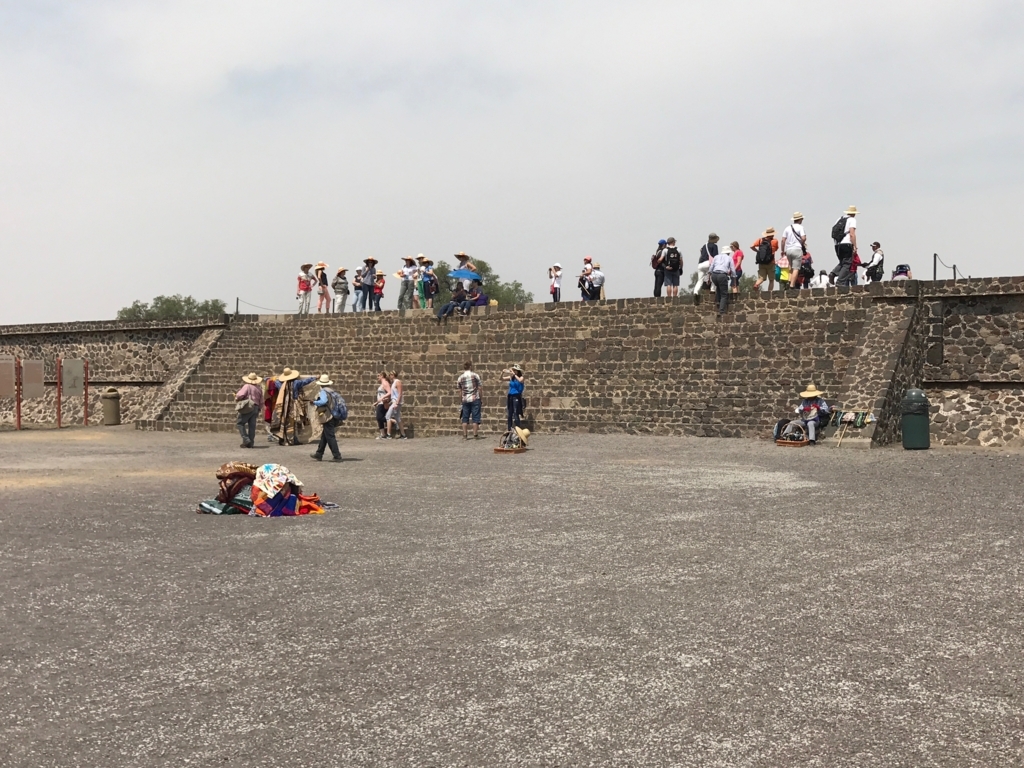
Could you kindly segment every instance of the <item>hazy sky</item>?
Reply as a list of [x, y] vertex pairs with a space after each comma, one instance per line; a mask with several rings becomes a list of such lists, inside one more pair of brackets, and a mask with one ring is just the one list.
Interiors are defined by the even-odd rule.
[[[636, 1], [348, 2], [0, 0], [0, 256], [5, 280], [0, 323], [109, 318], [131, 301], [174, 292], [293, 310], [296, 267], [305, 260], [353, 268], [371, 253], [392, 273], [404, 254], [425, 253], [437, 260], [462, 249], [489, 261], [504, 279], [519, 279], [543, 301], [547, 266], [558, 259], [571, 275], [586, 253], [604, 264], [610, 297], [651, 295], [649, 256], [658, 237], [677, 236], [689, 271], [709, 230], [749, 246], [767, 224], [782, 228], [796, 208], [806, 213], [810, 248], [820, 266], [833, 267], [829, 228], [845, 206], [859, 206], [861, 242], [882, 241], [889, 266], [909, 261], [918, 276], [930, 276], [933, 251], [971, 275], [1018, 274], [1024, 193], [1024, 4], [1017, 0], [862, 0], [858, 2], [719, 0]], [[390, 280], [384, 305], [394, 307], [398, 287]]]

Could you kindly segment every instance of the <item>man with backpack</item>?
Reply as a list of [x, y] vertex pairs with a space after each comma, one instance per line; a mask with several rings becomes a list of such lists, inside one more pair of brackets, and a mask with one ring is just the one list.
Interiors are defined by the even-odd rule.
[[795, 288], [798, 282], [801, 268], [807, 251], [806, 246], [806, 233], [803, 227], [803, 214], [797, 211], [792, 218], [792, 223], [783, 231], [783, 247], [784, 255], [788, 262], [790, 271], [790, 288]]
[[751, 247], [755, 253], [755, 262], [758, 268], [758, 278], [753, 287], [754, 292], [758, 291], [767, 278], [769, 285], [769, 294], [774, 290], [775, 276], [775, 255], [780, 245], [775, 237], [775, 227], [768, 227], [759, 239], [754, 242]]
[[666, 245], [661, 252], [661, 264], [664, 271], [664, 286], [667, 297], [677, 297], [679, 290], [679, 282], [683, 264], [681, 255], [676, 245], [675, 237], [668, 237]]
[[317, 461], [322, 461], [325, 448], [329, 447], [335, 462], [343, 461], [336, 439], [336, 427], [347, 419], [348, 413], [347, 406], [343, 398], [337, 392], [332, 389], [333, 383], [325, 373], [318, 381], [321, 387], [320, 392], [313, 401], [313, 405], [317, 407], [317, 419], [321, 422], [322, 431], [317, 449], [310, 457]]
[[835, 271], [836, 277], [835, 283], [837, 287], [847, 287], [851, 285], [851, 279], [854, 269], [854, 255], [857, 251], [857, 222], [856, 217], [858, 212], [856, 206], [850, 206], [835, 224], [832, 229], [832, 237], [835, 244], [835, 250], [839, 263]]
[[655, 280], [654, 289], [654, 297], [661, 297], [662, 288], [664, 280], [664, 268], [661, 261], [662, 252], [668, 241], [661, 239], [658, 243], [655, 253], [651, 256], [651, 266], [654, 271]]

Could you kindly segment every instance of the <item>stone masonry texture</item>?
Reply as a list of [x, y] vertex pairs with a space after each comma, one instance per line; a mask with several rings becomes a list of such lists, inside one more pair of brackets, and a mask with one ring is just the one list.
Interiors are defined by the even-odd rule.
[[[377, 371], [398, 369], [406, 386], [405, 420], [417, 437], [457, 433], [459, 398], [454, 381], [468, 359], [484, 380], [483, 431], [494, 433], [505, 429], [502, 369], [518, 361], [527, 369], [527, 427], [540, 432], [598, 432], [735, 437], [766, 436], [776, 420], [790, 414], [800, 389], [813, 381], [839, 409], [871, 412], [877, 421], [846, 435], [850, 444], [883, 445], [900, 440], [900, 400], [908, 387], [924, 387], [932, 403], [932, 436], [936, 443], [1002, 446], [1024, 441], [1021, 360], [1024, 349], [1024, 277], [961, 281], [879, 283], [864, 287], [743, 296], [719, 320], [710, 301], [689, 297], [481, 308], [477, 314], [438, 325], [429, 312], [391, 312], [326, 316], [240, 316], [219, 321], [167, 324], [82, 323], [0, 327], [0, 353], [45, 359], [49, 382], [57, 354], [90, 358], [93, 382], [108, 382], [122, 390], [124, 418], [142, 429], [233, 431], [233, 396], [242, 375], [252, 370], [265, 376], [291, 366], [306, 375], [328, 373], [351, 407], [346, 436], [374, 434], [373, 407]], [[48, 399], [28, 405], [27, 418], [53, 421], [52, 392]], [[65, 420], [80, 418], [81, 401], [65, 404]], [[14, 404], [0, 400], [0, 420], [11, 422]], [[94, 383], [92, 412], [98, 415], [101, 385]]]

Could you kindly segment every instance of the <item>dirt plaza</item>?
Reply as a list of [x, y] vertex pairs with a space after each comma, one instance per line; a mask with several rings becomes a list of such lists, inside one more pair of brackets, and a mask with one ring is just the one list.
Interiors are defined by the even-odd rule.
[[[341, 440], [345, 462], [316, 464], [305, 447], [241, 449], [232, 435], [140, 432], [124, 427], [0, 433], [0, 711], [0, 764], [7, 766], [775, 766], [1018, 765], [1024, 758], [1024, 608], [1021, 454], [987, 449], [881, 450], [781, 449], [765, 441], [590, 435], [535, 435], [527, 455], [496, 456], [493, 439]], [[282, 463], [339, 510], [304, 518], [217, 517], [194, 514], [197, 501], [216, 495], [215, 469], [229, 459]]]

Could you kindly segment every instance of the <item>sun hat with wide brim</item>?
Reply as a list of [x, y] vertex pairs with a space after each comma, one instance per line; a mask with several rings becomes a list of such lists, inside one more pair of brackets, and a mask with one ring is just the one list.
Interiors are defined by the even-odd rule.
[[337, 270], [337, 274], [344, 273], [342, 272], [346, 272], [349, 270], [346, 268], [340, 268]]
[[454, 253], [454, 257], [459, 258], [469, 258], [469, 256], [464, 252], [461, 251], [455, 254]]
[[381, 277], [385, 276], [385, 273], [383, 271], [379, 270], [376, 271], [376, 275], [377, 277]]
[[300, 264], [300, 269], [305, 270], [307, 270], [314, 266], [313, 265], [312, 263], [305, 263], [301, 265]]
[[510, 369], [511, 370], [519, 373], [523, 373], [523, 367], [519, 364], [513, 364]]
[[406, 257], [402, 257], [404, 261], [415, 262], [416, 260], [414, 257], [410, 256], [404, 256]]
[[321, 268], [325, 269], [329, 267], [328, 266], [325, 262], [321, 261], [315, 265], [317, 269]]
[[418, 254], [417, 258], [416, 256], [416, 261], [421, 262], [421, 263], [426, 261], [427, 260], [424, 254]]
[[807, 389], [801, 392], [800, 395], [803, 398], [809, 398], [822, 397], [825, 393], [817, 389], [814, 384], [810, 384]]
[[288, 367], [285, 367], [282, 372], [278, 379], [283, 382], [291, 381], [296, 379], [300, 376], [299, 372]]
[[254, 372], [252, 372], [247, 375], [242, 377], [242, 382], [250, 384], [261, 384], [263, 379]]
[[364, 263], [377, 263], [377, 261], [374, 257], [370, 256], [363, 260]]
[[793, 222], [803, 220], [804, 216], [801, 212], [796, 212], [791, 216]]
[[767, 227], [764, 233], [764, 236], [772, 235], [776, 234], [776, 231], [774, 227]]
[[316, 383], [322, 386], [332, 386], [334, 382], [331, 380], [327, 374], [321, 374]]
[[530, 430], [518, 427], [514, 427], [514, 429], [519, 438], [522, 445], [527, 445], [530, 434]]
[[855, 216], [859, 213], [856, 206], [851, 206], [844, 211], [844, 215], [849, 216]]

